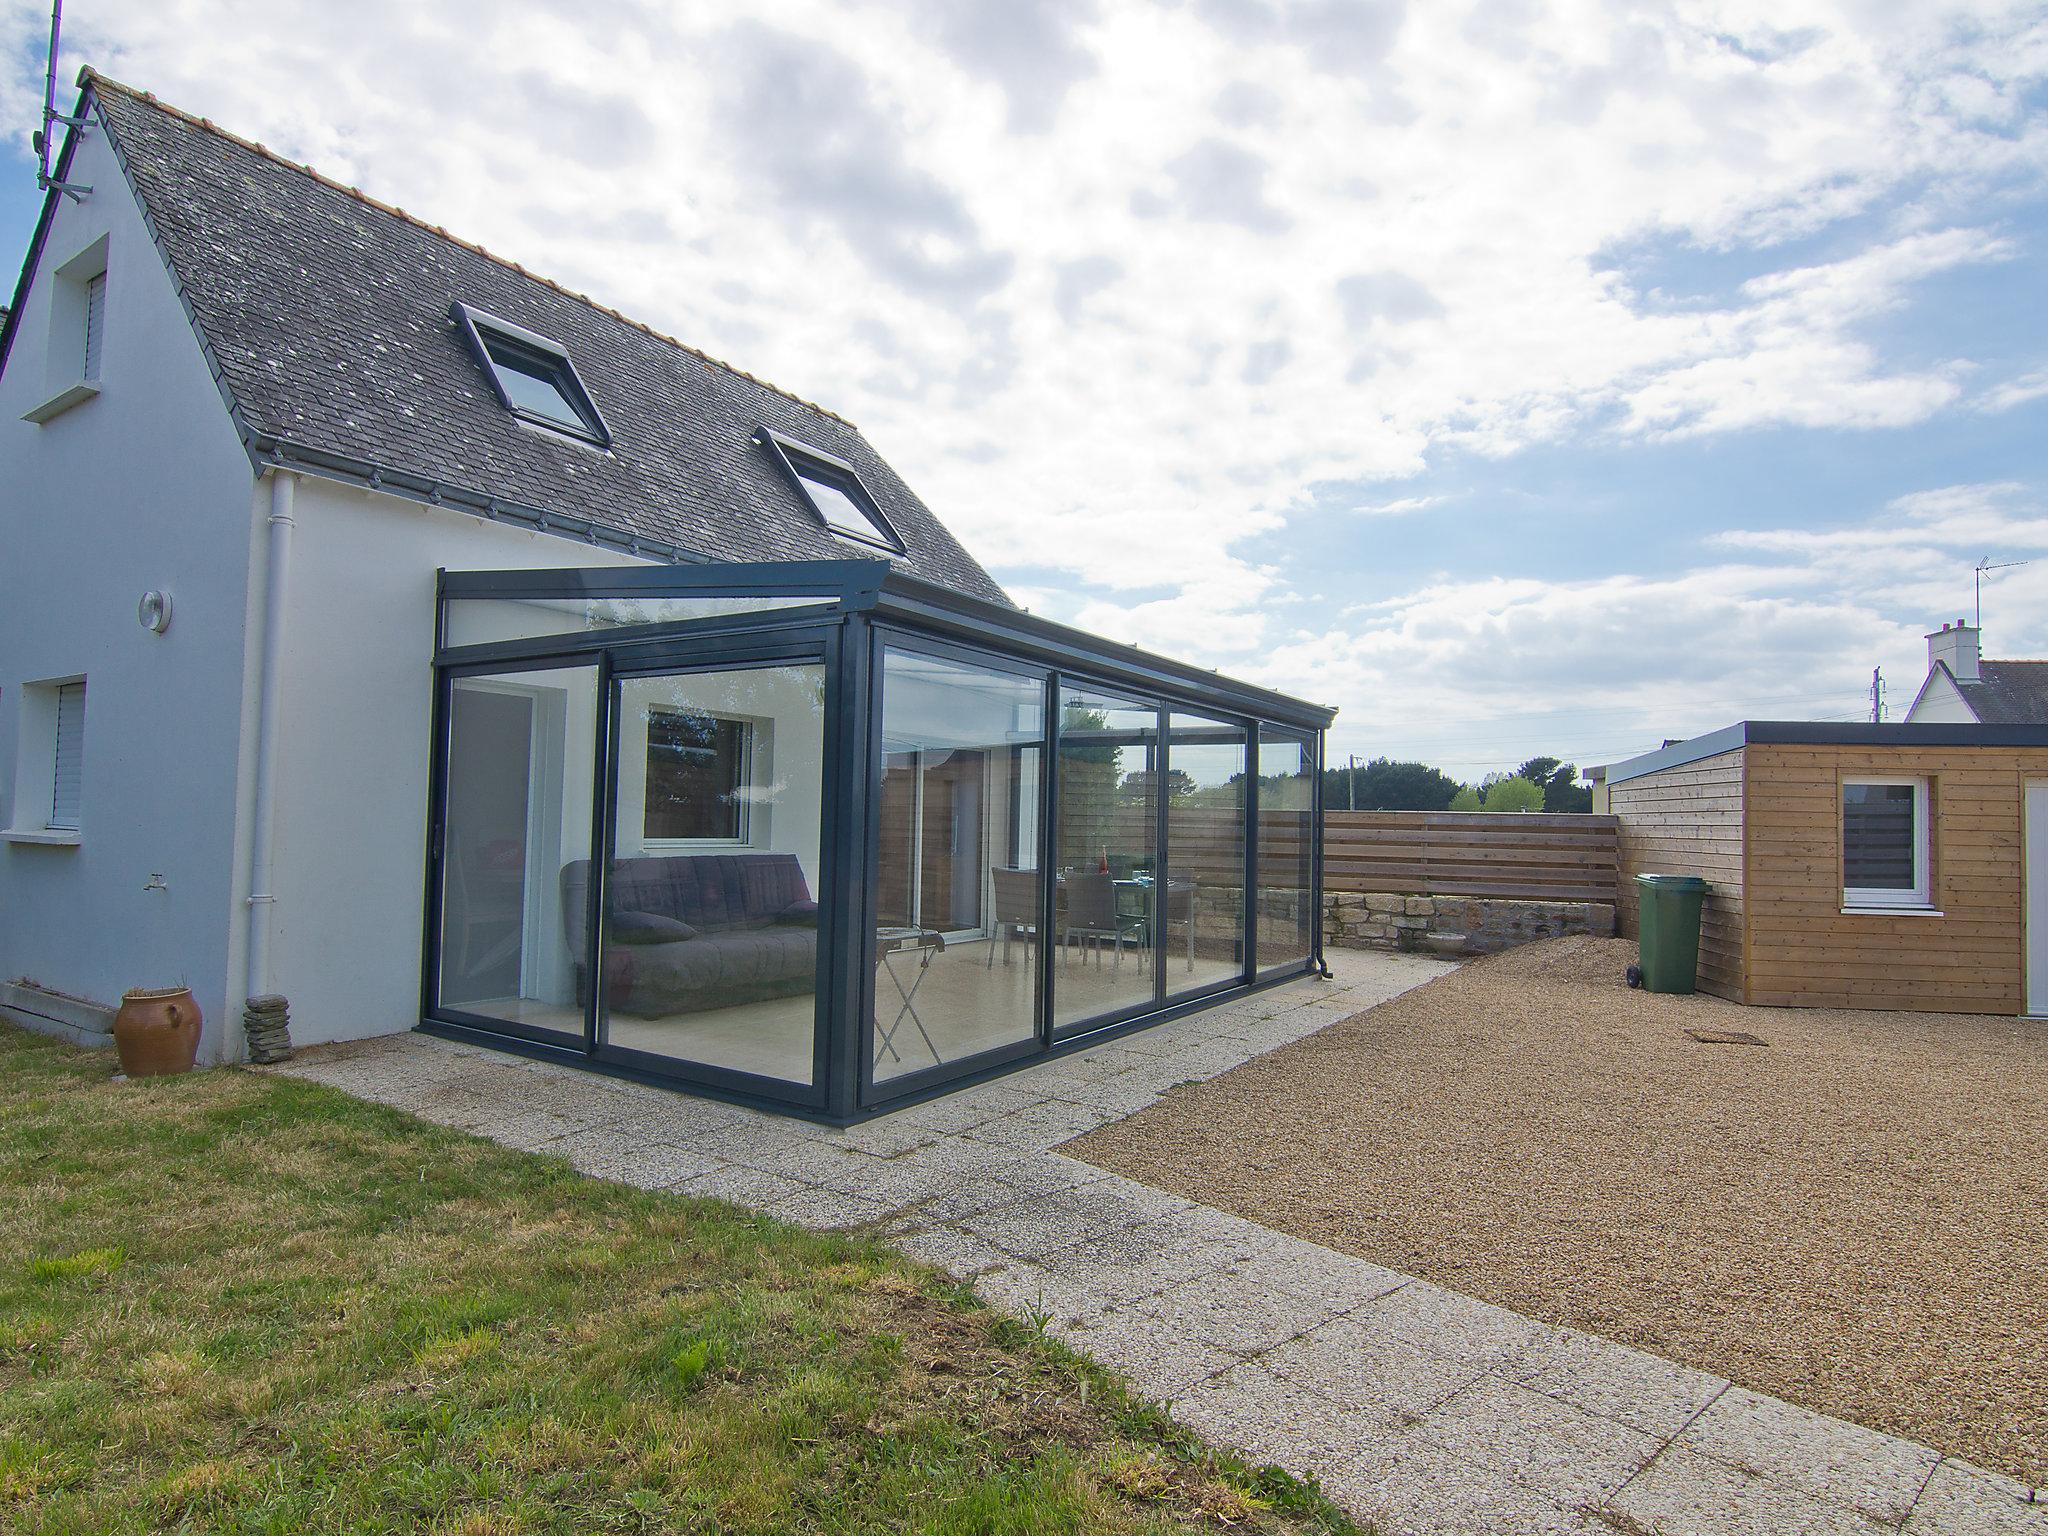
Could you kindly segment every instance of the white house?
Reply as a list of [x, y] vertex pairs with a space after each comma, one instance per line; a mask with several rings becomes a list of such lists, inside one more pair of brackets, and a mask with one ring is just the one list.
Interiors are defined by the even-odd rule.
[[[235, 1058], [244, 996], [286, 988], [298, 1042], [355, 1038], [416, 1024], [436, 569], [836, 558], [853, 553], [749, 439], [762, 423], [857, 467], [902, 542], [905, 569], [989, 599], [1002, 592], [848, 423], [263, 149], [88, 70], [57, 174], [83, 197], [49, 196], [0, 340], [0, 829], [0, 976], [110, 1004], [129, 986], [190, 984], [206, 1018], [201, 1060]], [[463, 303], [515, 362], [562, 353], [572, 365], [570, 408], [595, 407], [593, 432], [535, 375], [486, 368]]]
[[1983, 659], [1980, 655], [1981, 630], [1960, 620], [1928, 635], [1928, 671], [1904, 719], [1910, 723], [2012, 725], [2048, 724], [2048, 661]]
[[[281, 992], [300, 1045], [430, 1026], [843, 1119], [1319, 965], [1319, 763], [1328, 710], [1025, 616], [848, 422], [360, 193], [88, 70], [0, 342], [0, 982], [21, 997], [115, 1002], [126, 988], [189, 984], [205, 1013], [202, 1062], [239, 1059], [246, 999]], [[1114, 963], [1059, 971], [1025, 938], [1114, 944]], [[1204, 788], [1200, 813], [1159, 803], [1168, 766]], [[902, 943], [933, 973], [920, 1002], [889, 956]]]

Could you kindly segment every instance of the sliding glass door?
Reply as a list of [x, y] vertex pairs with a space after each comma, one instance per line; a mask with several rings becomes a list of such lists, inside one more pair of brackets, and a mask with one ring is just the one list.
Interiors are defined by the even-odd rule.
[[1054, 814], [1056, 898], [1052, 937], [1058, 956], [1054, 971], [1052, 1022], [1055, 1035], [1093, 1028], [1143, 1009], [1158, 999], [1154, 951], [1158, 936], [1159, 827], [1158, 822], [1159, 704], [1063, 681], [1059, 698], [1059, 740]]
[[[612, 807], [603, 888], [602, 988], [595, 1049], [604, 1058], [738, 1084], [750, 1079], [809, 1088], [816, 1086], [820, 975], [821, 824], [826, 788], [825, 732], [826, 674], [822, 659], [731, 664], [620, 676], [613, 687]], [[588, 889], [589, 863], [576, 860], [563, 875], [571, 897]]]
[[1167, 880], [1160, 898], [1167, 995], [1193, 992], [1242, 979], [1245, 969], [1247, 731], [1243, 725], [1175, 710], [1170, 716], [1165, 780]]
[[1047, 684], [1044, 674], [980, 664], [966, 655], [888, 644], [881, 651], [882, 776], [877, 799], [874, 1012], [868, 1038], [868, 1082], [892, 1094], [1037, 1048], [1043, 887], [1038, 841]]
[[1314, 952], [1317, 920], [1315, 885], [1315, 753], [1312, 739], [1262, 727], [1259, 746], [1257, 904], [1257, 958], [1261, 974], [1304, 967]]
[[592, 664], [458, 674], [445, 681], [446, 738], [440, 785], [435, 900], [439, 906], [430, 1005], [502, 1033], [581, 1047], [585, 1030], [588, 906], [564, 879], [565, 871], [587, 863], [593, 826], [593, 783], [599, 696], [597, 666]]

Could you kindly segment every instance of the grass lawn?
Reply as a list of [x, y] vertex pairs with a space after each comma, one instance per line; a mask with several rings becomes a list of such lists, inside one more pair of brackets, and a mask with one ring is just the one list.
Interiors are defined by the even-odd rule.
[[18, 1532], [310, 1532], [1155, 1532], [1207, 1526], [1261, 1532], [1349, 1531], [1353, 1527], [1308, 1488], [1211, 1453], [1091, 1366], [981, 1306], [952, 1282], [864, 1240], [811, 1235], [721, 1205], [629, 1190], [305, 1083], [229, 1070], [135, 1084], [110, 1083], [111, 1059], [0, 1028], [0, 1528]]

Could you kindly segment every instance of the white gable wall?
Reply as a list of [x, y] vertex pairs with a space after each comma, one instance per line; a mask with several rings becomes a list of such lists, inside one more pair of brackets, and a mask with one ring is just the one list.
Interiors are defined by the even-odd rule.
[[293, 1038], [298, 1044], [350, 1039], [407, 1030], [419, 1022], [436, 570], [607, 566], [645, 563], [614, 551], [321, 480], [303, 477], [297, 489], [275, 835], [271, 989], [290, 998]]
[[1930, 670], [1920, 693], [1905, 717], [1908, 723], [1978, 724], [1977, 716], [1958, 688], [1943, 669], [1937, 667]]
[[[48, 787], [37, 754], [35, 681], [87, 677], [80, 833], [75, 847], [0, 840], [0, 980], [22, 977], [111, 1005], [129, 987], [190, 984], [206, 1017], [204, 1050], [216, 1052], [225, 1019], [247, 594], [252, 471], [180, 302], [101, 130], [84, 136], [69, 175], [95, 189], [82, 205], [60, 200], [0, 383], [0, 827], [35, 830], [46, 820]], [[84, 373], [82, 286], [59, 283], [58, 269], [106, 240], [105, 311], [97, 394], [35, 426], [21, 418]], [[152, 588], [172, 594], [172, 624], [160, 637], [137, 623], [137, 601]]]

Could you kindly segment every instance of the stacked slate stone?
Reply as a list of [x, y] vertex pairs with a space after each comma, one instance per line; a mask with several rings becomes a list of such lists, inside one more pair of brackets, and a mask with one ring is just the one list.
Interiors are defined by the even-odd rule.
[[249, 1047], [249, 1059], [256, 1064], [269, 1064], [289, 1059], [292, 1054], [288, 1023], [288, 1002], [282, 995], [267, 995], [250, 998], [246, 1003], [243, 1021]]

